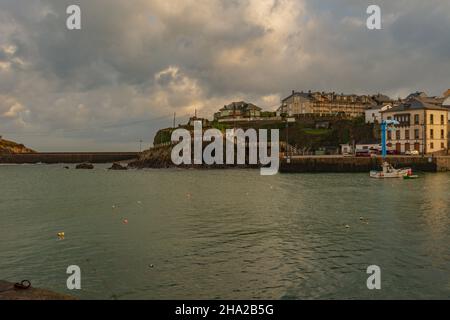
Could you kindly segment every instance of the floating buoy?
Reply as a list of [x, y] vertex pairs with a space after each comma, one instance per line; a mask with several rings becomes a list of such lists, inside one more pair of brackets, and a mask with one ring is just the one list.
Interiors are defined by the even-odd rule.
[[128, 224], [128, 219], [123, 219], [123, 224]]
[[363, 223], [367, 225], [369, 224], [368, 219], [363, 217], [360, 217], [359, 220]]

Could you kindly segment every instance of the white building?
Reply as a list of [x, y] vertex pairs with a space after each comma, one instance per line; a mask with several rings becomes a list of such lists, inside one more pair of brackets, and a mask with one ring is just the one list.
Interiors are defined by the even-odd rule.
[[449, 120], [450, 118], [450, 96], [446, 98], [446, 101], [445, 99], [442, 105], [443, 107], [448, 109], [449, 111]]
[[374, 122], [380, 123], [381, 121], [381, 112], [384, 111], [388, 110], [392, 108], [392, 104], [388, 104], [384, 105], [374, 105], [365, 110], [365, 122], [368, 123], [376, 123]]

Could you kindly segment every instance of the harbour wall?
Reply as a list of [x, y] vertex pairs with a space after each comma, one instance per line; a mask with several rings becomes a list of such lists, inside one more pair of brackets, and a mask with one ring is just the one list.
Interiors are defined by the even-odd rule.
[[93, 163], [108, 163], [132, 160], [138, 158], [139, 154], [138, 152], [96, 152], [92, 153], [88, 152], [84, 153], [34, 153], [12, 154], [4, 154], [0, 155], [0, 163], [5, 164], [30, 164], [43, 163], [47, 164], [66, 163], [82, 163], [86, 162]]
[[[280, 164], [280, 172], [284, 173], [329, 172], [341, 173], [356, 172], [362, 172], [366, 173], [372, 170], [380, 170], [382, 162], [382, 157], [353, 157], [331, 156], [300, 156], [290, 158], [290, 163], [284, 158]], [[446, 157], [442, 156], [438, 157], [406, 156], [392, 156], [387, 158], [388, 162], [392, 164], [395, 168], [410, 167], [413, 171], [432, 172], [441, 172], [450, 171], [450, 157]]]

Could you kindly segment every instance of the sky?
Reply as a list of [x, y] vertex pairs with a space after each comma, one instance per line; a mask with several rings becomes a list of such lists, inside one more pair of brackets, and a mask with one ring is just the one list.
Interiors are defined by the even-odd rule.
[[[39, 151], [138, 151], [141, 139], [145, 148], [150, 145], [157, 130], [172, 125], [174, 112], [177, 124], [184, 123], [196, 110], [199, 116], [212, 118], [214, 112], [230, 102], [243, 100], [254, 103], [266, 110], [275, 110], [282, 99], [295, 90], [329, 91], [360, 94], [383, 93], [395, 98], [419, 90], [431, 95], [441, 95], [450, 85], [450, 1], [442, 0], [199, 0], [0, 0], [0, 136], [19, 142]], [[366, 9], [371, 4], [380, 5], [382, 15], [382, 30], [368, 30]], [[82, 30], [66, 29], [66, 8], [73, 4], [80, 5]]]

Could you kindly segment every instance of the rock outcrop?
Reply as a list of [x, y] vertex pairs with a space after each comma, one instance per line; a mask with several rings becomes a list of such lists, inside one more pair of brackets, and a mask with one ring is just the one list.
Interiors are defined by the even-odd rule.
[[[136, 160], [128, 164], [128, 167], [133, 168], [184, 168], [207, 169], [217, 169], [240, 168], [260, 168], [260, 165], [251, 165], [247, 164], [243, 165], [228, 165], [224, 164], [220, 165], [215, 164], [213, 165], [208, 165], [204, 164], [200, 165], [193, 164], [189, 165], [176, 165], [173, 163], [171, 158], [172, 146], [161, 146], [152, 148], [141, 153], [140, 157]], [[195, 156], [192, 154], [191, 159]], [[224, 152], [225, 155], [225, 149]]]
[[117, 163], [113, 163], [111, 167], [107, 170], [127, 170], [127, 167], [125, 166], [120, 165], [122, 164]]
[[139, 158], [128, 165], [129, 167], [140, 168], [166, 168], [175, 167], [171, 160], [171, 146], [166, 146], [164, 147], [159, 147], [150, 149], [142, 152]]
[[91, 170], [89, 169], [94, 169], [94, 165], [93, 165], [89, 163], [81, 163], [83, 164], [79, 164], [74, 168], [77, 169], [86, 169]]

